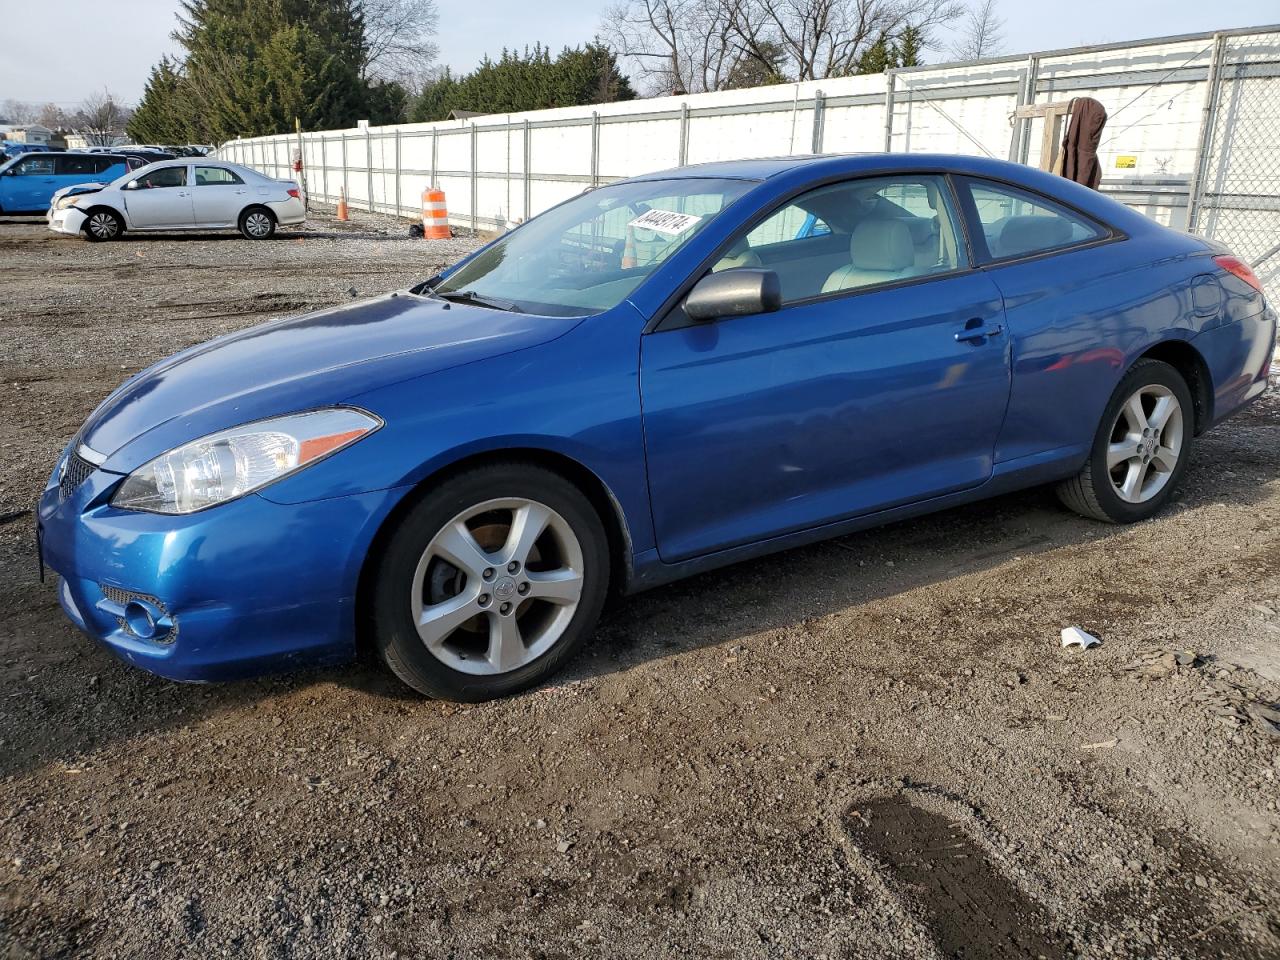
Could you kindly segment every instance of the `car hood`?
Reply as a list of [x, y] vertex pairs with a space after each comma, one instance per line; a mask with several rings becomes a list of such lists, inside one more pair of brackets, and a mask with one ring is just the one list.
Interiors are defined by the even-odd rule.
[[91, 182], [71, 185], [61, 188], [52, 195], [52, 201], [56, 202], [57, 200], [70, 195], [79, 195], [99, 192], [104, 189], [105, 184], [100, 182], [95, 183]]
[[270, 322], [190, 348], [139, 373], [111, 394], [92, 414], [81, 432], [80, 441], [105, 458], [103, 469], [128, 472], [162, 452], [213, 432], [263, 418], [345, 402], [374, 389], [437, 371], [545, 343], [571, 330], [581, 319], [545, 317], [487, 309], [399, 292], [368, 301]]

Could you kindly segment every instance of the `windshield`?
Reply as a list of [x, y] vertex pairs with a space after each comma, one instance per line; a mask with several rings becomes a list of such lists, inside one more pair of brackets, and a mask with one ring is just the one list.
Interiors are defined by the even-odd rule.
[[497, 241], [434, 287], [433, 294], [487, 306], [553, 316], [584, 316], [605, 311], [620, 303], [655, 269], [704, 228], [732, 201], [755, 184], [751, 181], [720, 179], [672, 179], [619, 183], [591, 191], [546, 212]]

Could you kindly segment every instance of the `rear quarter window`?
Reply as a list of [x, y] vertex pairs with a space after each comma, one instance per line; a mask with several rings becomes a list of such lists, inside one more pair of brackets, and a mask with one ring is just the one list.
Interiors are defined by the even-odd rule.
[[1108, 237], [1109, 228], [1046, 197], [1006, 184], [966, 178], [963, 183], [971, 202], [971, 209], [978, 222], [979, 230], [975, 240], [981, 239], [991, 260], [1014, 259], [1067, 249]]

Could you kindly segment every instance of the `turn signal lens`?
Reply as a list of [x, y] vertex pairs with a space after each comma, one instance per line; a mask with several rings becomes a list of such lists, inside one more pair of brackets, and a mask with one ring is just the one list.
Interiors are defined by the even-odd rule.
[[1247, 263], [1232, 255], [1220, 255], [1214, 257], [1215, 263], [1225, 270], [1243, 280], [1260, 293], [1263, 292], [1262, 284], [1252, 269]]
[[383, 422], [367, 412], [350, 408], [332, 408], [259, 421], [207, 436], [163, 454], [131, 473], [112, 498], [112, 505], [125, 509], [168, 514], [188, 514], [232, 500], [259, 489], [332, 454], [378, 429]]

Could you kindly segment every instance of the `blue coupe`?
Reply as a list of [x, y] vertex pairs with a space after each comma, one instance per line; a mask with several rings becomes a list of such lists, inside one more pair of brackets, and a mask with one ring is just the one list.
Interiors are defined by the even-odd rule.
[[284, 666], [348, 661], [366, 643], [410, 686], [432, 696], [472, 701], [516, 692], [550, 675], [589, 637], [608, 594], [638, 591], [714, 567], [1032, 485], [1054, 483], [1068, 507], [1104, 523], [1147, 519], [1171, 498], [1198, 435], [1265, 392], [1277, 321], [1249, 267], [1216, 244], [1166, 228], [1087, 188], [1019, 165], [960, 156], [884, 155], [755, 160], [690, 167], [605, 185], [564, 202], [412, 289], [244, 330], [179, 353], [126, 381], [94, 411], [59, 460], [37, 511], [42, 561], [60, 575], [60, 601], [73, 622], [129, 662], [176, 680], [216, 680]]

